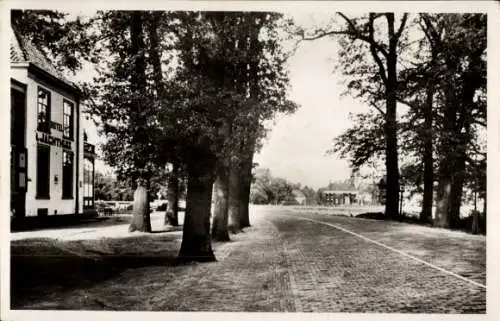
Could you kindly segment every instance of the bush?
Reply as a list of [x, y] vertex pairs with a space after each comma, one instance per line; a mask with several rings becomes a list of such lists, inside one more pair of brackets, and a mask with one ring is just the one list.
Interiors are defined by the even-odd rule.
[[294, 199], [287, 199], [285, 200], [284, 200], [279, 204], [284, 205], [301, 205]]
[[459, 228], [466, 231], [471, 232], [474, 234], [486, 234], [486, 218], [484, 214], [477, 211], [472, 211], [470, 215], [467, 217], [460, 219], [460, 224]]
[[158, 211], [166, 211], [167, 205], [166, 201], [165, 203], [160, 204], [156, 209]]

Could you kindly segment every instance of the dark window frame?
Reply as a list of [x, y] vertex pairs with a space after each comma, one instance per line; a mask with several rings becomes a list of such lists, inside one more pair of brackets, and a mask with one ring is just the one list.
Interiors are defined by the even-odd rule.
[[[49, 133], [50, 135], [51, 125], [51, 91], [40, 86], [38, 86], [37, 91], [37, 130], [43, 132]], [[46, 105], [40, 102], [40, 92], [44, 92], [47, 96], [47, 103]], [[46, 121], [42, 122], [41, 121], [42, 117], [40, 117], [41, 109], [41, 107], [45, 107], [44, 114], [45, 112], [44, 120]]]
[[[62, 199], [73, 199], [74, 197], [74, 160], [74, 152], [67, 150], [63, 150], [62, 157]], [[70, 174], [70, 178], [66, 177], [67, 172], [66, 165], [66, 160], [70, 160], [71, 168]]]
[[[83, 193], [84, 203], [84, 208], [88, 209], [89, 208], [95, 208], [94, 199], [94, 189], [95, 163], [93, 158], [85, 156], [84, 159], [84, 175], [83, 179], [84, 189]], [[88, 183], [91, 191], [89, 196], [87, 188]], [[87, 164], [91, 164], [89, 168], [87, 168]]]
[[[63, 99], [63, 137], [72, 141], [74, 140], [74, 116], [75, 110], [74, 112], [75, 104], [67, 99]], [[66, 112], [66, 105], [69, 105], [71, 109], [69, 110], [71, 111], [69, 115]], [[67, 128], [69, 132], [67, 135]], [[67, 118], [68, 116], [68, 120], [67, 122]]]
[[[37, 144], [37, 155], [36, 178], [36, 199], [50, 199], [50, 150], [51, 150], [49, 145], [41, 144]], [[42, 169], [40, 165], [41, 159], [41, 150], [45, 150], [47, 153], [47, 161], [46, 168]], [[44, 169], [47, 174], [42, 174]]]

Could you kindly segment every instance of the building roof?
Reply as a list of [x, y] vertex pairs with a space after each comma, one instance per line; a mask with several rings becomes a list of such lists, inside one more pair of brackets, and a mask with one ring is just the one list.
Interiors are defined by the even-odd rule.
[[358, 190], [351, 189], [349, 190], [341, 190], [335, 189], [337, 190], [325, 190], [321, 192], [324, 194], [358, 194]]
[[349, 180], [345, 180], [347, 181], [330, 182], [329, 185], [322, 191], [334, 192], [332, 191], [343, 192], [349, 191], [351, 192], [355, 192], [359, 190], [355, 187], [355, 185]]
[[22, 63], [27, 63], [32, 64], [68, 85], [74, 89], [77, 89], [76, 85], [65, 77], [63, 73], [59, 71], [40, 49], [35, 46], [30, 40], [23, 36], [12, 27], [8, 29], [11, 31], [10, 56], [11, 64]]

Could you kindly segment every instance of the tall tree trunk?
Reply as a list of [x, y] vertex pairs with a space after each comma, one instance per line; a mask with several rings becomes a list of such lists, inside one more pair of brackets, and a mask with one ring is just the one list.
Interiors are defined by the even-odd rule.
[[214, 168], [215, 162], [212, 156], [202, 155], [196, 155], [200, 157], [193, 157], [194, 160], [188, 163], [188, 177], [187, 200], [181, 248], [179, 254], [180, 259], [186, 261], [198, 261], [203, 262], [216, 260], [211, 246], [210, 223], [210, 217], [212, 193], [214, 178]]
[[460, 227], [460, 211], [462, 200], [463, 188], [465, 180], [465, 150], [460, 150], [461, 148], [460, 146], [457, 157], [454, 165], [454, 172], [452, 176], [452, 181], [450, 193], [450, 214], [449, 212], [450, 220], [450, 228], [456, 228]]
[[174, 163], [173, 165], [172, 172], [169, 174], [167, 186], [167, 204], [164, 221], [164, 225], [177, 226], [179, 225], [178, 220], [178, 214], [179, 192], [179, 174], [178, 165]]
[[462, 76], [463, 80], [463, 84], [455, 107], [458, 112], [458, 117], [456, 121], [455, 129], [456, 145], [454, 149], [455, 153], [455, 160], [452, 187], [451, 189], [450, 224], [452, 228], [456, 228], [460, 227], [460, 212], [463, 190], [466, 174], [467, 145], [472, 138], [470, 133], [472, 120], [473, 116], [470, 114], [474, 108], [474, 98], [476, 91], [480, 87], [483, 80], [480, 72], [473, 68], [481, 63], [480, 55], [481, 57], [482, 50], [477, 50], [474, 54], [469, 57], [469, 69], [464, 72]]
[[436, 216], [434, 222], [434, 226], [449, 228], [455, 228], [459, 227], [460, 219], [460, 213], [461, 201], [465, 176], [465, 161], [461, 160], [460, 157], [454, 154], [442, 160], [440, 166], [440, 175], [438, 184], [437, 197]]
[[388, 22], [390, 39], [389, 52], [387, 59], [387, 72], [386, 95], [385, 133], [386, 139], [385, 161], [387, 177], [386, 202], [385, 213], [386, 217], [399, 218], [399, 177], [397, 131], [396, 109], [397, 73], [397, 54], [396, 50], [397, 44], [397, 40], [394, 36], [394, 14], [388, 14]]
[[449, 228], [451, 223], [451, 212], [453, 176], [455, 169], [455, 163], [457, 158], [456, 153], [455, 131], [456, 121], [456, 102], [453, 90], [453, 72], [448, 69], [446, 83], [444, 90], [445, 99], [443, 117], [443, 127], [440, 133], [439, 153], [440, 157], [438, 172], [438, 185], [436, 205], [436, 213], [433, 225], [438, 227]]
[[[439, 198], [440, 202], [446, 204], [446, 208], [440, 208], [440, 216], [446, 215], [447, 219], [440, 222], [436, 222], [439, 226], [457, 228], [460, 226], [460, 212], [461, 202], [466, 173], [465, 174], [466, 151], [468, 142], [470, 138], [471, 115], [470, 114], [473, 109], [473, 102], [476, 89], [481, 85], [481, 76], [476, 72], [468, 72], [462, 73], [462, 79], [457, 79], [463, 83], [458, 94], [455, 82], [457, 81], [456, 76], [460, 62], [453, 56], [446, 58], [447, 75], [445, 89], [445, 108], [443, 120], [441, 155], [442, 174], [440, 178], [448, 187], [449, 193], [444, 195], [439, 195], [439, 197], [447, 197], [447, 201]], [[471, 56], [469, 63], [470, 66], [475, 66], [478, 62], [480, 55], [476, 56]]]
[[[131, 88], [135, 95], [133, 102], [133, 108], [130, 115], [132, 127], [134, 129], [133, 138], [133, 144], [138, 146], [139, 148], [145, 143], [143, 139], [143, 130], [146, 126], [144, 118], [141, 114], [143, 112], [144, 104], [143, 100], [137, 98], [145, 95], [145, 83], [146, 79], [145, 72], [145, 68], [146, 64], [143, 50], [144, 48], [143, 19], [141, 11], [134, 11], [131, 18], [131, 48], [132, 53], [135, 57], [134, 64], [134, 72], [131, 77]], [[134, 198], [133, 213], [131, 223], [129, 227], [129, 232], [136, 231], [151, 232], [149, 197], [149, 179], [145, 179], [142, 173], [137, 181], [137, 188], [134, 194]], [[134, 163], [137, 170], [142, 170], [146, 168], [146, 163], [141, 155], [136, 155]]]
[[484, 194], [483, 205], [483, 211], [482, 216], [483, 222], [484, 222], [482, 226], [483, 230], [482, 232], [485, 234], [487, 233], [487, 193]]
[[[439, 163], [438, 176], [438, 184], [436, 196], [436, 212], [433, 225], [438, 227], [449, 228], [451, 223], [450, 213], [453, 178], [453, 171], [455, 160], [455, 156], [450, 151], [445, 149], [454, 148], [445, 142], [449, 140], [445, 138], [451, 134], [450, 132], [443, 131], [443, 140], [441, 148], [441, 158]], [[445, 122], [450, 121], [445, 119]]]
[[442, 160], [439, 167], [439, 178], [436, 196], [437, 199], [436, 204], [436, 210], [435, 217], [433, 223], [434, 226], [447, 228], [450, 226], [449, 209], [449, 205], [451, 189], [451, 178], [447, 171], [444, 167], [448, 167], [450, 164], [441, 164], [448, 161]]
[[423, 222], [428, 223], [432, 222], [433, 192], [434, 177], [433, 162], [433, 118], [432, 116], [433, 100], [434, 91], [432, 83], [428, 83], [426, 93], [426, 101], [424, 113], [424, 129], [423, 146], [424, 150], [423, 153], [424, 171], [423, 176], [424, 183], [423, 200], [422, 210], [420, 216], [420, 220]]
[[233, 159], [230, 166], [229, 171], [229, 186], [228, 209], [228, 227], [231, 232], [236, 233], [242, 230], [241, 218], [241, 210], [242, 210], [240, 198], [242, 193], [241, 188], [242, 187], [240, 173], [241, 168], [240, 164], [240, 160]]
[[250, 170], [243, 170], [241, 174], [242, 189], [241, 198], [241, 227], [243, 228], [252, 226], [250, 224], [249, 213], [250, 193], [252, 178], [251, 167], [250, 165]]
[[260, 98], [259, 75], [259, 61], [262, 54], [263, 48], [259, 40], [259, 34], [262, 27], [262, 20], [258, 18], [254, 17], [250, 19], [250, 24], [247, 44], [248, 46], [249, 57], [246, 63], [247, 72], [245, 76], [245, 83], [248, 88], [250, 105], [252, 109], [253, 118], [243, 148], [243, 161], [240, 175], [241, 187], [240, 195], [241, 206], [240, 221], [242, 229], [250, 226], [249, 212], [250, 193], [252, 181], [252, 176], [253, 160], [259, 134], [260, 126], [259, 122], [261, 106]]
[[[242, 230], [241, 219], [241, 214], [242, 210], [241, 201], [242, 187], [240, 174], [242, 166], [244, 134], [247, 128], [234, 123], [230, 125], [237, 132], [239, 137], [235, 137], [234, 147], [230, 156], [228, 179], [229, 185], [228, 208], [228, 227], [231, 232], [236, 233]], [[233, 89], [239, 94], [243, 95], [246, 93], [248, 84], [247, 83], [248, 78], [247, 73], [247, 64], [245, 59], [241, 59], [232, 65]], [[240, 32], [234, 42], [234, 47], [236, 51], [248, 53], [247, 48], [246, 34]], [[237, 23], [241, 27], [245, 21], [245, 16], [241, 16]], [[241, 102], [243, 107], [246, 102]]]
[[217, 169], [216, 178], [214, 186], [215, 191], [214, 196], [215, 200], [214, 205], [214, 213], [212, 227], [212, 238], [217, 241], [229, 241], [228, 219], [229, 183], [229, 175], [227, 166], [219, 165]]
[[[229, 212], [229, 195], [230, 191], [229, 184], [229, 170], [231, 162], [230, 155], [231, 151], [225, 147], [218, 160], [216, 170], [216, 175], [214, 187], [214, 212], [212, 226], [212, 238], [217, 241], [229, 241], [228, 218]], [[221, 132], [226, 143], [229, 142], [233, 139], [232, 134], [232, 119], [226, 118], [221, 128]]]
[[252, 181], [252, 173], [254, 153], [256, 141], [257, 137], [251, 137], [249, 144], [246, 148], [240, 174], [241, 190], [240, 200], [241, 204], [240, 223], [242, 228], [248, 227], [250, 226], [249, 211], [250, 193]]
[[138, 185], [134, 194], [134, 200], [132, 218], [129, 228], [128, 227], [129, 232], [137, 231], [146, 232], [151, 232], [150, 212], [149, 201], [149, 192], [146, 184], [139, 180]]

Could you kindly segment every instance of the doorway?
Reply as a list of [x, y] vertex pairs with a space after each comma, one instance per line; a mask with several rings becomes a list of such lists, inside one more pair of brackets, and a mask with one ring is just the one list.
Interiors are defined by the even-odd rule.
[[25, 145], [26, 103], [26, 91], [24, 86], [18, 85], [13, 83], [11, 90], [11, 162], [11, 200], [10, 198], [11, 217], [16, 219], [25, 217], [26, 213], [27, 170], [27, 150]]

